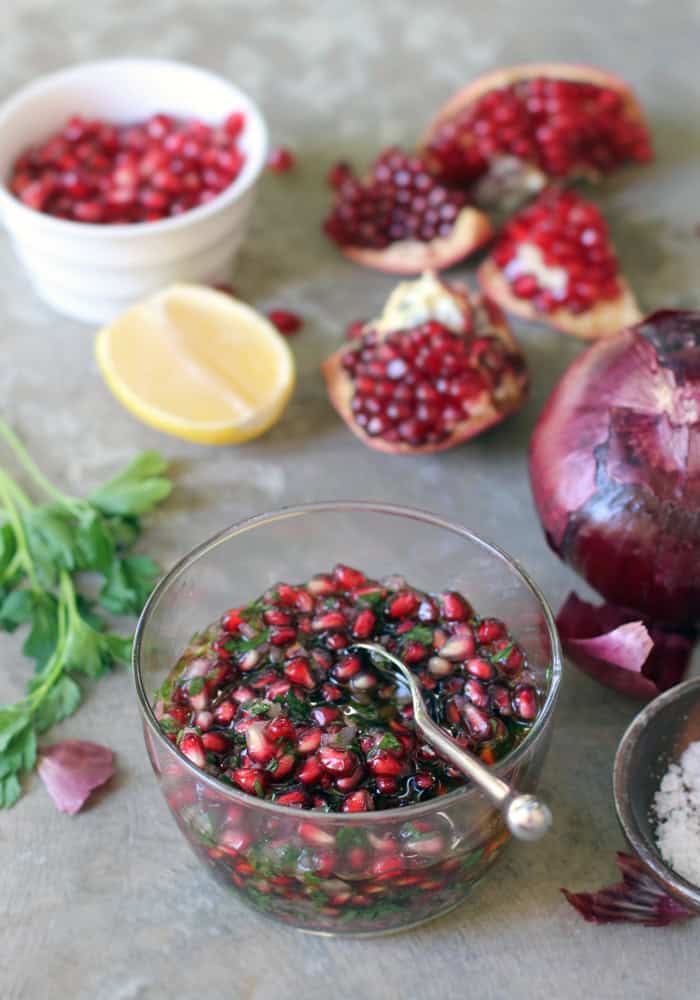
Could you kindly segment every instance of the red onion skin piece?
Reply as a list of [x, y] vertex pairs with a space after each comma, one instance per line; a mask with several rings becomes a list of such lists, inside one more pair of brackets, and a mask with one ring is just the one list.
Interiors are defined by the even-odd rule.
[[108, 748], [91, 742], [70, 739], [42, 748], [40, 753], [38, 771], [50, 796], [59, 810], [74, 815], [82, 808], [93, 790], [108, 781], [114, 774], [113, 752]]
[[536, 426], [530, 446], [530, 472], [534, 501], [551, 547], [611, 603], [635, 610], [643, 619], [689, 627], [700, 620], [700, 313], [663, 311], [610, 338], [596, 342], [571, 365], [551, 395]]
[[674, 922], [683, 921], [697, 915], [666, 893], [661, 887], [647, 872], [636, 857], [620, 852], [616, 856], [623, 878], [622, 882], [595, 892], [573, 893], [565, 889], [561, 890], [568, 902], [589, 922], [600, 924], [619, 922], [636, 923], [648, 926], [664, 926]]
[[574, 592], [568, 596], [557, 617], [557, 625], [565, 653], [575, 665], [607, 686], [623, 694], [642, 700], [650, 700], [663, 691], [679, 682], [687, 670], [696, 636], [694, 630], [676, 631], [640, 622], [634, 612], [608, 604], [597, 607], [582, 600]]

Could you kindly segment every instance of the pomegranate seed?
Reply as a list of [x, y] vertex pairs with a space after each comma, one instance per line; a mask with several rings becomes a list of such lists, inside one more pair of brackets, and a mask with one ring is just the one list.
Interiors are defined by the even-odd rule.
[[464, 718], [470, 733], [474, 739], [481, 741], [489, 738], [492, 734], [491, 722], [490, 717], [487, 712], [473, 704], [466, 703], [463, 710]]
[[319, 706], [311, 710], [311, 715], [315, 723], [320, 727], [324, 727], [340, 718], [340, 713], [337, 709], [330, 706]]
[[489, 661], [482, 658], [474, 658], [468, 660], [466, 664], [466, 669], [470, 676], [486, 681], [493, 679], [495, 675], [495, 668]]
[[399, 776], [404, 772], [404, 764], [385, 750], [378, 750], [367, 761], [368, 766], [372, 773], [377, 776]]
[[268, 610], [264, 612], [263, 617], [264, 622], [268, 625], [275, 626], [287, 626], [291, 624], [292, 618], [289, 614], [280, 610]]
[[252, 795], [263, 797], [267, 780], [267, 776], [266, 772], [251, 768], [243, 768], [234, 769], [231, 773], [231, 777], [234, 783], [243, 790]]
[[277, 804], [293, 807], [302, 808], [306, 807], [308, 804], [308, 797], [303, 791], [297, 790], [292, 790], [276, 796], [275, 800]]
[[321, 730], [317, 729], [307, 729], [298, 734], [297, 745], [297, 750], [301, 755], [305, 755], [313, 753], [320, 747]]
[[365, 321], [353, 321], [346, 326], [345, 335], [348, 340], [352, 340], [361, 337], [365, 331]]
[[471, 609], [459, 594], [451, 592], [446, 592], [441, 595], [441, 602], [442, 612], [445, 618], [449, 620], [463, 621], [470, 617], [471, 613]]
[[352, 634], [357, 638], [368, 638], [373, 632], [376, 622], [376, 615], [371, 609], [367, 608], [361, 611], [355, 620], [352, 629]]
[[311, 626], [313, 631], [318, 632], [334, 629], [342, 629], [346, 627], [347, 623], [343, 613], [336, 611], [332, 611], [312, 619]]
[[222, 734], [210, 732], [205, 732], [202, 737], [202, 744], [206, 750], [216, 753], [225, 753], [229, 748], [229, 742]]
[[362, 667], [361, 659], [356, 655], [351, 654], [340, 660], [334, 669], [334, 675], [337, 680], [342, 682], [347, 681], [359, 673]]
[[351, 177], [352, 173], [350, 165], [343, 161], [339, 161], [332, 165], [328, 173], [327, 178], [328, 183], [331, 188], [337, 189], [347, 180]]
[[311, 673], [307, 660], [300, 658], [294, 658], [287, 663], [284, 668], [285, 677], [293, 684], [312, 690], [317, 685]]
[[478, 627], [477, 632], [478, 641], [482, 644], [488, 644], [504, 636], [505, 632], [503, 624], [499, 621], [495, 619], [484, 619]]
[[[346, 796], [343, 802], [342, 811], [352, 813], [369, 811], [374, 808], [374, 802], [372, 797], [367, 789], [359, 789]], [[364, 852], [362, 858], [362, 863], [364, 863], [365, 857]]]
[[303, 320], [296, 313], [286, 310], [276, 309], [268, 312], [268, 318], [278, 330], [281, 333], [287, 336], [291, 336], [297, 333], [303, 327]]
[[340, 589], [345, 590], [353, 590], [363, 586], [366, 582], [366, 577], [362, 572], [349, 566], [342, 564], [338, 564], [334, 567], [333, 574], [334, 580]]
[[405, 663], [410, 664], [415, 664], [420, 662], [425, 659], [429, 652], [428, 648], [419, 642], [411, 641], [404, 648], [402, 656]]
[[274, 743], [281, 740], [294, 741], [296, 738], [296, 730], [294, 725], [289, 718], [283, 716], [280, 716], [270, 721], [267, 725], [265, 732], [266, 737]]
[[398, 783], [395, 777], [387, 775], [380, 775], [376, 777], [376, 785], [379, 792], [385, 795], [395, 795], [398, 790]]
[[375, 860], [372, 864], [372, 872], [374, 876], [385, 877], [393, 877], [399, 873], [403, 868], [403, 860], [399, 855], [393, 854], [387, 854]]
[[519, 717], [526, 721], [531, 721], [536, 717], [538, 708], [536, 690], [530, 685], [519, 685], [515, 690], [513, 697], [513, 706], [514, 710]]
[[327, 747], [321, 747], [318, 753], [318, 758], [321, 764], [326, 770], [335, 775], [342, 777], [349, 775], [357, 768], [358, 762], [357, 756], [354, 752]]
[[296, 639], [296, 629], [289, 627], [283, 627], [281, 628], [272, 630], [270, 633], [269, 640], [272, 645], [276, 646], [280, 646], [288, 644]]
[[192, 763], [201, 768], [205, 766], [206, 762], [206, 757], [203, 744], [201, 738], [195, 733], [186, 733], [183, 737], [180, 743], [180, 750]]
[[[268, 770], [271, 774], [270, 780], [274, 782], [282, 781], [289, 777], [296, 766], [296, 759], [293, 753], [287, 752], [276, 758], [268, 765]], [[271, 768], [274, 763], [274, 769]]]
[[455, 636], [448, 640], [440, 647], [439, 652], [441, 658], [452, 660], [462, 660], [471, 655], [474, 651], [475, 645], [472, 637], [464, 636]]
[[419, 606], [420, 602], [416, 595], [410, 591], [397, 594], [388, 604], [387, 609], [387, 614], [393, 618], [397, 618], [408, 617], [416, 612]]
[[257, 763], [266, 764], [275, 756], [276, 748], [267, 738], [263, 730], [263, 724], [256, 723], [247, 729], [245, 734], [248, 756]]
[[267, 164], [268, 169], [276, 173], [283, 173], [291, 171], [295, 165], [295, 158], [291, 151], [285, 147], [278, 147], [270, 152]]

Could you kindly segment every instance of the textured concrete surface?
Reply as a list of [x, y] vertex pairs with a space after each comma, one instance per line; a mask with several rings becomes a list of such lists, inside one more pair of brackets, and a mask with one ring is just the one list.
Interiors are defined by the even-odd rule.
[[[97, 56], [152, 55], [192, 60], [227, 74], [260, 99], [275, 139], [295, 147], [300, 165], [294, 176], [265, 178], [253, 228], [234, 281], [242, 294], [256, 304], [299, 308], [308, 324], [294, 344], [301, 376], [292, 406], [275, 431], [248, 447], [216, 450], [187, 445], [145, 429], [118, 407], [98, 378], [92, 356], [92, 330], [53, 315], [33, 295], [4, 237], [0, 237], [0, 404], [48, 472], [75, 491], [95, 483], [141, 447], [159, 447], [173, 459], [178, 490], [148, 530], [148, 544], [165, 566], [211, 531], [248, 514], [294, 501], [340, 497], [399, 501], [433, 509], [498, 540], [524, 563], [556, 605], [575, 581], [547, 550], [531, 509], [524, 450], [541, 403], [579, 345], [533, 326], [518, 326], [534, 375], [533, 397], [521, 416], [465, 448], [415, 462], [368, 452], [338, 422], [325, 399], [317, 363], [337, 344], [346, 321], [374, 313], [392, 285], [388, 279], [362, 271], [341, 260], [319, 234], [326, 166], [340, 154], [360, 161], [387, 142], [412, 142], [441, 100], [472, 74], [514, 61], [553, 58], [595, 62], [632, 80], [653, 121], [659, 160], [652, 168], [619, 176], [599, 191], [630, 277], [645, 307], [699, 305], [700, 241], [692, 230], [700, 220], [697, 200], [700, 6], [696, 0], [588, 0], [407, 3], [403, 0], [316, 3], [311, 0], [158, 0], [95, 4], [80, 0], [5, 0], [0, 18], [0, 97], [44, 71]], [[559, 895], [559, 886], [594, 887], [615, 878], [614, 851], [622, 847], [611, 800], [610, 773], [615, 747], [636, 706], [570, 670], [565, 679], [544, 788], [556, 811], [556, 830], [543, 845], [510, 850], [464, 908], [429, 927], [394, 938], [359, 943], [308, 938], [256, 918], [209, 884], [167, 814], [146, 763], [130, 679], [124, 670], [107, 678], [56, 735], [108, 740], [118, 755], [119, 774], [112, 786], [76, 819], [56, 813], [36, 777], [16, 809], [0, 816], [0, 992], [3, 1000], [155, 1000], [166, 997], [293, 998], [355, 997], [504, 1000], [511, 997], [613, 1000], [697, 997], [700, 972], [697, 925], [660, 930], [589, 927]], [[8, 638], [1, 638], [0, 702], [20, 696], [27, 669]]]

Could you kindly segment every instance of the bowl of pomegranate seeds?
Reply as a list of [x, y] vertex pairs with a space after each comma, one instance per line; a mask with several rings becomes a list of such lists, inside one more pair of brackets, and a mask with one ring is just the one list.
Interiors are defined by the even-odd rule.
[[551, 613], [533, 582], [504, 552], [466, 530], [422, 511], [357, 502], [310, 504], [258, 516], [223, 531], [188, 554], [158, 585], [138, 623], [134, 649], [135, 677], [147, 749], [162, 792], [181, 831], [210, 874], [242, 902], [285, 923], [317, 933], [376, 935], [416, 925], [455, 908], [496, 860], [509, 837], [500, 812], [417, 735], [406, 687], [382, 671], [358, 642], [378, 642], [405, 662], [418, 678], [431, 716], [463, 746], [522, 790], [534, 790], [547, 748], [560, 677], [561, 653]]
[[235, 255], [244, 236], [256, 185], [267, 156], [267, 130], [260, 111], [247, 95], [223, 78], [190, 65], [154, 60], [126, 59], [83, 64], [40, 78], [16, 93], [0, 109], [0, 211], [18, 254], [39, 294], [58, 311], [89, 322], [106, 322], [135, 301], [177, 280], [210, 282], [230, 280]]

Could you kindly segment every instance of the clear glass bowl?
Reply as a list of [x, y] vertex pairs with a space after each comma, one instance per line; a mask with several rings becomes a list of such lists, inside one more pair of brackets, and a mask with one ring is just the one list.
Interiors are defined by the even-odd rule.
[[154, 715], [151, 696], [166, 678], [193, 633], [217, 618], [226, 608], [248, 602], [278, 581], [299, 582], [342, 561], [378, 578], [397, 572], [415, 586], [428, 591], [451, 589], [464, 593], [480, 615], [501, 617], [528, 655], [543, 701], [539, 716], [524, 741], [493, 769], [524, 791], [534, 790], [548, 745], [561, 668], [560, 648], [552, 616], [541, 594], [522, 569], [501, 550], [464, 529], [422, 511], [360, 502], [308, 504], [258, 516], [228, 528], [194, 549], [164, 577], [149, 600], [137, 626], [134, 649], [134, 673], [148, 753], [169, 808], [191, 847], [217, 881], [254, 909], [308, 932], [372, 936], [406, 928], [438, 916], [460, 904], [500, 853], [509, 836], [500, 815], [476, 788], [469, 785], [424, 803], [383, 811], [349, 814], [299, 810], [252, 797], [202, 773], [163, 735]]

